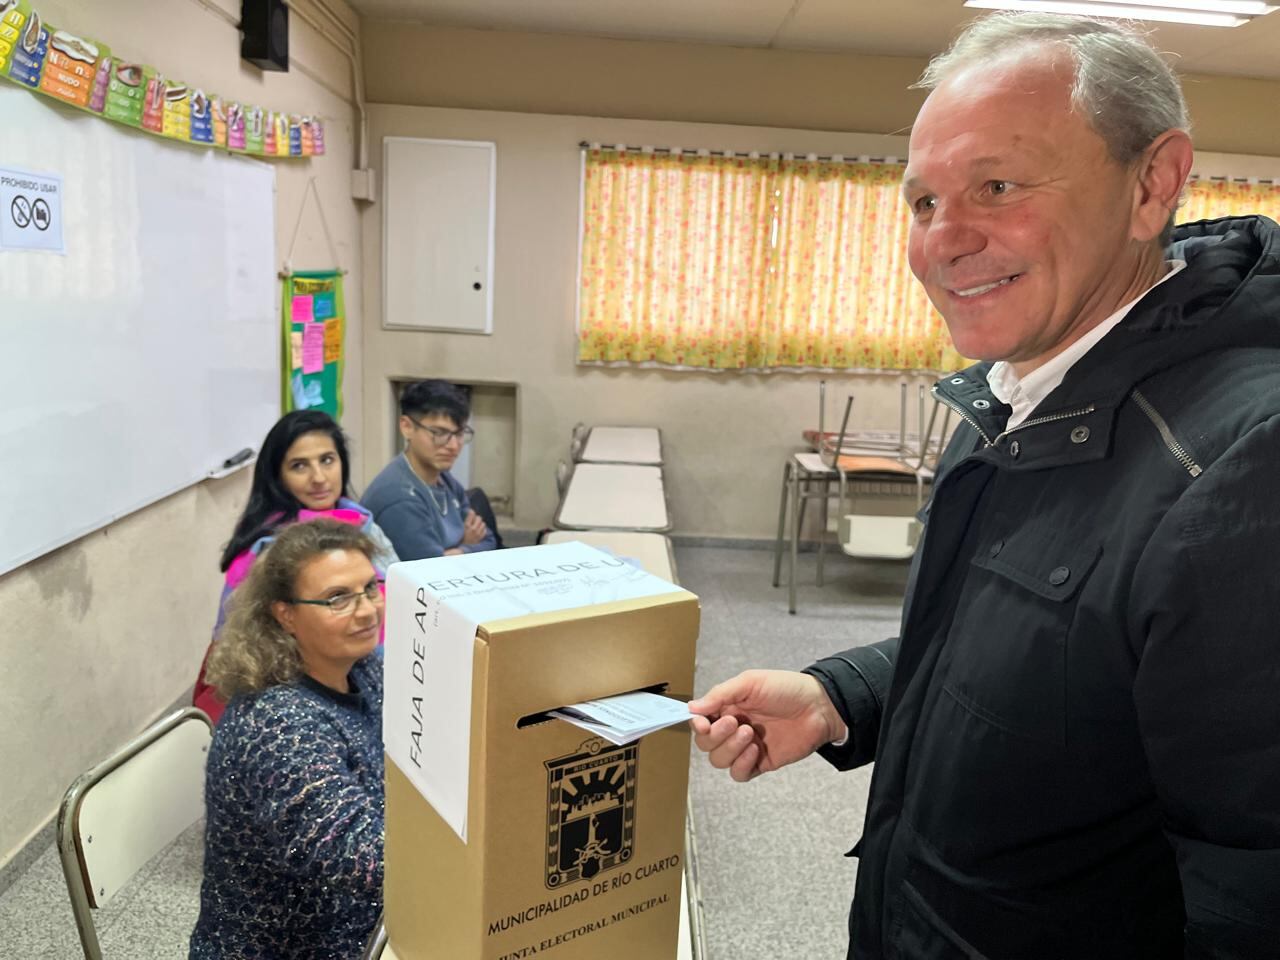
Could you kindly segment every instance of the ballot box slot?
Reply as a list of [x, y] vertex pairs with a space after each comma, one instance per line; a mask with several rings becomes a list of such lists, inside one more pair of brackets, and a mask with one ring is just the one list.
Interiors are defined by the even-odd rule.
[[[558, 719], [552, 715], [553, 711], [563, 709], [564, 705], [556, 705], [549, 707], [545, 710], [527, 715], [518, 719], [516, 725], [516, 729], [522, 729]], [[624, 693], [645, 692], [663, 695], [676, 696], [667, 693], [669, 683], [665, 682], [624, 691], [618, 691], [619, 694]], [[677, 699], [689, 699], [686, 697], [677, 697]]]

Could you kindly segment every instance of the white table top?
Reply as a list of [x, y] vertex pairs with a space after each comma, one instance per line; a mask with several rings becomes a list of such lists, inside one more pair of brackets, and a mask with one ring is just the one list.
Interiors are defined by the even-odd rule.
[[662, 465], [661, 438], [659, 429], [650, 427], [593, 427], [579, 457], [580, 462]]
[[662, 534], [625, 531], [606, 531], [586, 530], [580, 531], [562, 530], [552, 532], [544, 538], [543, 543], [556, 543], [578, 541], [594, 547], [606, 549], [617, 557], [635, 559], [647, 572], [673, 583], [677, 583], [671, 546], [668, 538]]
[[562, 529], [603, 529], [662, 532], [671, 528], [660, 467], [641, 465], [580, 463], [575, 465], [554, 521], [555, 526]]

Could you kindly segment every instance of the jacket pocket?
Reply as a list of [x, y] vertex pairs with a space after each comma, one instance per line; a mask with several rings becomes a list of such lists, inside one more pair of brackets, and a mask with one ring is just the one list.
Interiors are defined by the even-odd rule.
[[974, 559], [947, 643], [950, 655], [943, 690], [971, 715], [1013, 736], [1061, 746], [1066, 743], [1066, 687], [1067, 637], [1074, 620], [1079, 592], [1093, 570], [1101, 551], [1098, 543], [1056, 547], [1026, 533], [988, 543]]
[[898, 901], [899, 916], [896, 922], [895, 953], [899, 960], [991, 960], [987, 956], [961, 937], [933, 910], [914, 886], [904, 879]]

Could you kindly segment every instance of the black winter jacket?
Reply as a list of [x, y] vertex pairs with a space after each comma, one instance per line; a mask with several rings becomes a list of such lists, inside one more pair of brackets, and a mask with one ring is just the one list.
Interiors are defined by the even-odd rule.
[[821, 753], [842, 770], [876, 760], [850, 923], [850, 959], [874, 960], [1174, 960], [1178, 958], [1280, 958], [1280, 316], [1280, 228], [1265, 218], [1237, 218], [1180, 226], [1170, 253], [1189, 267], [1153, 290], [1081, 360], [1024, 424], [1004, 433], [1009, 410], [988, 391], [985, 363], [941, 380], [934, 391], [966, 419], [943, 458], [910, 578], [899, 639], [847, 651], [811, 666], [852, 730], [847, 744]]

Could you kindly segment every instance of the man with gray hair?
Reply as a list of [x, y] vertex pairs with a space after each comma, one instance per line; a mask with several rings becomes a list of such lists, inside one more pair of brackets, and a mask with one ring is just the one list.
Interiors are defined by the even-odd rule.
[[965, 420], [942, 458], [905, 598], [900, 637], [836, 654], [799, 673], [749, 670], [691, 702], [696, 744], [741, 782], [818, 752], [841, 770], [877, 761], [861, 840], [848, 956], [862, 960], [1110, 960], [1280, 957], [1280, 591], [1275, 582], [1280, 520], [1280, 227], [1260, 216], [1170, 226], [1193, 159], [1185, 107], [1176, 77], [1140, 35], [1123, 26], [1083, 19], [1013, 13], [976, 21], [920, 81], [930, 92], [913, 128], [903, 190], [913, 216], [908, 258], [963, 354], [982, 361], [939, 382], [934, 393]]

